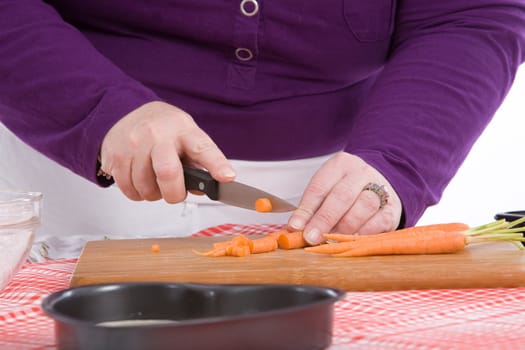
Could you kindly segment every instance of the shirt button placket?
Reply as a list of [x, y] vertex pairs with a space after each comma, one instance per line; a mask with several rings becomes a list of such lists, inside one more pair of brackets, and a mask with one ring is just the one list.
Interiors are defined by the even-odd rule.
[[248, 89], [253, 85], [257, 61], [258, 51], [258, 39], [260, 12], [260, 0], [241, 0], [239, 3], [238, 13], [235, 17], [234, 30], [234, 61], [229, 65], [228, 74], [228, 85], [235, 88]]

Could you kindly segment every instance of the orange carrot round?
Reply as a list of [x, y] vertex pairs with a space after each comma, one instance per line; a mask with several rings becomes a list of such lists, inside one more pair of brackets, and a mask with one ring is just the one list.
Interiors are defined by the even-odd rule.
[[281, 229], [273, 232], [268, 233], [266, 236], [272, 237], [277, 240], [278, 239], [280, 235], [289, 233], [290, 232], [285, 229]]
[[302, 231], [297, 231], [293, 232], [284, 233], [279, 236], [277, 241], [279, 248], [286, 249], [295, 249], [302, 248], [308, 246], [308, 243], [304, 239]]
[[262, 198], [258, 198], [255, 202], [255, 207], [256, 211], [261, 212], [271, 212], [273, 208], [272, 204], [269, 198], [264, 197]]
[[261, 238], [255, 239], [251, 241], [250, 251], [252, 254], [265, 253], [273, 251], [277, 249], [278, 245], [277, 240], [274, 238], [270, 236], [266, 236]]
[[247, 245], [241, 245], [239, 246], [230, 246], [232, 247], [231, 252], [230, 252], [226, 255], [237, 257], [242, 257], [250, 255], [250, 247]]
[[216, 248], [225, 247], [232, 244], [232, 242], [230, 239], [229, 241], [225, 241], [217, 242], [213, 243], [213, 247]]
[[153, 244], [151, 247], [151, 251], [154, 253], [156, 253], [160, 252], [160, 246], [157, 244]]

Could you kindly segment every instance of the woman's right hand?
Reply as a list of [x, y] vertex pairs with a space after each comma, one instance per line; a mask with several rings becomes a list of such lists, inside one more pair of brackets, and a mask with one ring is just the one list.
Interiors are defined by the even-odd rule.
[[182, 162], [207, 169], [214, 178], [221, 182], [227, 182], [233, 180], [235, 173], [228, 160], [208, 135], [200, 129], [189, 114], [178, 108], [166, 103], [157, 101], [148, 103], [136, 109], [125, 116], [110, 129], [103, 140], [101, 148], [101, 169], [106, 173], [112, 176], [120, 190], [129, 198], [136, 201], [143, 200], [154, 201], [162, 198], [169, 203], [177, 203], [183, 201], [186, 197], [186, 192], [182, 167]]

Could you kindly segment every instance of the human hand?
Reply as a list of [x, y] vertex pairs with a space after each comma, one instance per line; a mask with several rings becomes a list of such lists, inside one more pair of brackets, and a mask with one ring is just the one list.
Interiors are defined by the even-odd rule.
[[[294, 230], [303, 230], [305, 240], [312, 245], [319, 244], [324, 240], [321, 234], [333, 231], [349, 234], [373, 234], [393, 230], [399, 226], [402, 210], [402, 204], [397, 194], [383, 175], [360, 158], [345, 152], [340, 152], [325, 162], [312, 178], [308, 185], [298, 206], [288, 221], [288, 226]], [[369, 190], [362, 190], [369, 183], [384, 185], [389, 196], [386, 204], [381, 208], [379, 195]]]
[[224, 155], [206, 133], [198, 127], [190, 115], [178, 108], [163, 102], [150, 102], [127, 114], [110, 129], [103, 140], [101, 148], [101, 169], [106, 173], [112, 176], [120, 190], [129, 198], [133, 200], [146, 200], [151, 201], [163, 198], [167, 203], [175, 203], [183, 201], [187, 194], [184, 184], [184, 178], [181, 161], [191, 165], [207, 169], [214, 178], [221, 182], [231, 181], [235, 176], [235, 172]]

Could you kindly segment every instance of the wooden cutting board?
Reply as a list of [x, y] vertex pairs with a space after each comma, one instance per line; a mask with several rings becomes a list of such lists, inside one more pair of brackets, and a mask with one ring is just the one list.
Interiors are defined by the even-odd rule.
[[[191, 250], [208, 251], [214, 242], [228, 240], [228, 237], [188, 237], [180, 238], [118, 240], [93, 241], [86, 243], [71, 280], [71, 286], [76, 286], [101, 283], [141, 281], [156, 281], [210, 283], [277, 283], [319, 285], [338, 288], [348, 291], [365, 291], [423, 289], [514, 287], [525, 286], [525, 253], [509, 243], [493, 243], [473, 245], [461, 253], [433, 255], [365, 257], [359, 258], [338, 258], [306, 252], [301, 249], [288, 251], [282, 250], [240, 258], [236, 257], [223, 257], [217, 258], [198, 256]], [[152, 244], [160, 244], [160, 252], [154, 254], [151, 250]]]

